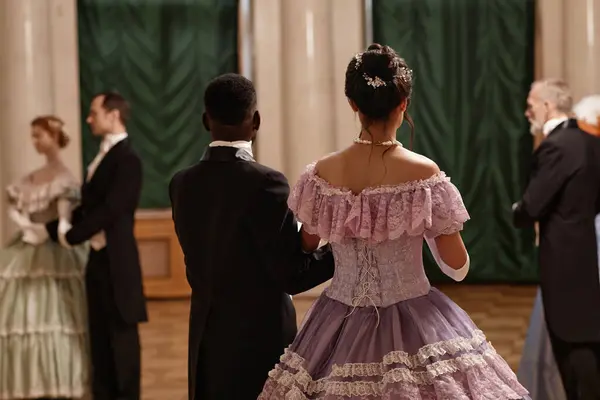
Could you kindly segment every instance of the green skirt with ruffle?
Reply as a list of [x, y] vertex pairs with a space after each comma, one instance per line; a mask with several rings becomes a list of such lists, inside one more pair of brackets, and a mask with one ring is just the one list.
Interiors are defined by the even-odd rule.
[[0, 250], [0, 399], [5, 400], [47, 397], [79, 398], [89, 391], [89, 354], [87, 336], [87, 313], [84, 275], [88, 254], [87, 244], [67, 249], [51, 241], [35, 246], [15, 239], [8, 247]]

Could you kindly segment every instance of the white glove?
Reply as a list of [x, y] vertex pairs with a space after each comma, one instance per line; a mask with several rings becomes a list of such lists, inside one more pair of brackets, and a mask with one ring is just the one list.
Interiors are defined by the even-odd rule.
[[20, 212], [15, 208], [11, 207], [8, 211], [9, 218], [22, 230], [31, 226], [33, 224], [32, 223], [28, 217], [24, 214]]
[[22, 240], [27, 243], [34, 245], [38, 245], [44, 243], [49, 237], [48, 233], [44, 224], [31, 224], [30, 226], [23, 228], [23, 233]]
[[426, 241], [434, 258], [440, 269], [443, 273], [454, 280], [458, 282], [462, 281], [467, 275], [469, 270], [470, 264], [470, 258], [467, 253], [467, 259], [464, 265], [460, 269], [455, 269], [447, 265], [442, 259], [440, 255], [434, 238], [426, 238]]
[[66, 235], [69, 230], [71, 230], [72, 226], [70, 222], [68, 220], [64, 219], [60, 219], [59, 221], [58, 230], [58, 238], [61, 245], [66, 248], [71, 248], [71, 246], [66, 239]]

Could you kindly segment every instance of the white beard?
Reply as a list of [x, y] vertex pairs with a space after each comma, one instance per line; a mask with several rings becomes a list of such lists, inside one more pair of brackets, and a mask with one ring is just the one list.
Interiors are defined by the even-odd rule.
[[530, 122], [530, 133], [532, 136], [536, 136], [537, 135], [543, 131], [543, 123], [540, 127], [540, 124], [536, 122]]

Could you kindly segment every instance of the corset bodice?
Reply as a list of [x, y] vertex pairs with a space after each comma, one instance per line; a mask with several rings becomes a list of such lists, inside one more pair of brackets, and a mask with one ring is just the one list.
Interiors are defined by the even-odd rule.
[[469, 217], [458, 190], [442, 172], [424, 180], [412, 181], [399, 184], [368, 188], [356, 194], [347, 189], [333, 186], [316, 174], [315, 165], [311, 163], [293, 189], [288, 204], [308, 233], [314, 234], [331, 243], [335, 258], [336, 270], [331, 286], [326, 290], [328, 296], [346, 304], [358, 307], [370, 306], [385, 307], [397, 302], [426, 294], [431, 289], [423, 267], [422, 251], [424, 239], [459, 232]]
[[80, 196], [79, 184], [70, 173], [65, 172], [58, 175], [51, 181], [41, 184], [32, 184], [29, 176], [27, 176], [16, 183], [8, 186], [6, 190], [10, 204], [20, 212], [25, 214], [35, 223], [45, 223], [53, 220], [57, 218], [59, 213], [58, 204], [60, 199], [65, 199], [74, 205], [79, 202]]
[[336, 270], [331, 285], [327, 290], [328, 296], [346, 304], [359, 307], [370, 306], [385, 307], [400, 301], [426, 294], [431, 288], [423, 267], [422, 255], [423, 237], [406, 236], [397, 239], [376, 244], [370, 244], [366, 241], [357, 239], [348, 240], [345, 244], [332, 244], [336, 266]]

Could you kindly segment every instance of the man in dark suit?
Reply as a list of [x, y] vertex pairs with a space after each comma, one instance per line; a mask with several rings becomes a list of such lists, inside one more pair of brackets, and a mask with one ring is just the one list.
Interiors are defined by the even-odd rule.
[[48, 224], [47, 229], [51, 237], [66, 247], [90, 240], [91, 247], [86, 273], [86, 284], [89, 318], [89, 329], [93, 370], [92, 389], [94, 400], [139, 400], [141, 363], [138, 323], [147, 321], [147, 315], [138, 250], [134, 232], [134, 215], [138, 205], [141, 190], [142, 170], [141, 162], [128, 141], [125, 125], [129, 115], [129, 105], [122, 96], [116, 93], [100, 93], [93, 99], [87, 121], [94, 135], [102, 137], [100, 151], [88, 168], [86, 180], [82, 187], [81, 206], [73, 212], [73, 227], [66, 221], [55, 221]]
[[296, 220], [287, 206], [289, 188], [287, 179], [280, 173], [254, 161], [251, 144], [261, 123], [256, 106], [256, 93], [252, 83], [241, 75], [229, 74], [217, 78], [208, 85], [204, 98], [205, 105], [204, 124], [214, 139], [199, 163], [176, 174], [171, 181], [170, 190], [176, 232], [185, 256], [188, 280], [192, 289], [189, 340], [189, 400], [257, 399], [268, 374], [296, 333], [295, 311], [288, 294], [300, 293], [328, 280], [333, 276], [333, 258], [330, 251], [318, 255], [303, 253]]
[[600, 211], [600, 139], [579, 129], [576, 121], [568, 118], [572, 103], [567, 85], [557, 80], [547, 80], [534, 83], [528, 98], [526, 115], [534, 128], [541, 128], [546, 137], [535, 152], [530, 179], [522, 199], [513, 206], [516, 226], [529, 226], [539, 220], [540, 232], [539, 257], [542, 295], [548, 329], [553, 349], [567, 396], [569, 400], [600, 399], [600, 282], [594, 218]]

